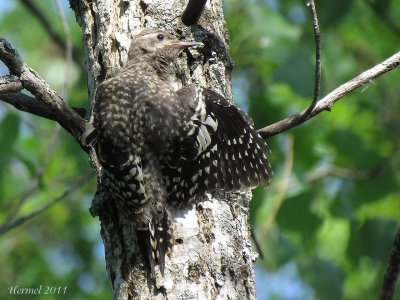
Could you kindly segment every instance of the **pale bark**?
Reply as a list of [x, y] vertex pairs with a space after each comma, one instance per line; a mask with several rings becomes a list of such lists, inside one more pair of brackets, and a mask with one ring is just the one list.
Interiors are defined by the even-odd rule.
[[[173, 222], [175, 244], [166, 261], [166, 271], [164, 276], [153, 280], [139, 255], [133, 229], [129, 221], [120, 218], [111, 199], [106, 199], [99, 183], [97, 194], [92, 205], [91, 214], [98, 216], [101, 222], [101, 233], [105, 247], [107, 268], [111, 282], [114, 299], [255, 299], [253, 263], [258, 255], [252, 250], [248, 220], [248, 205], [251, 194], [247, 192], [227, 195], [222, 194], [208, 195], [195, 204], [175, 212]], [[227, 36], [221, 2], [215, 0], [208, 2], [198, 25], [188, 28], [181, 21], [180, 17], [186, 5], [186, 1], [161, 0], [157, 1], [114, 1], [110, 0], [96, 1], [69, 1], [84, 32], [84, 38], [87, 55], [89, 96], [92, 100], [97, 83], [116, 73], [126, 60], [131, 37], [145, 28], [162, 28], [174, 33], [182, 31], [187, 38], [203, 42], [205, 47], [199, 50], [190, 50], [190, 54], [185, 53], [175, 66], [176, 73], [175, 88], [192, 83], [212, 89], [231, 99], [230, 73], [232, 66], [228, 53]]]

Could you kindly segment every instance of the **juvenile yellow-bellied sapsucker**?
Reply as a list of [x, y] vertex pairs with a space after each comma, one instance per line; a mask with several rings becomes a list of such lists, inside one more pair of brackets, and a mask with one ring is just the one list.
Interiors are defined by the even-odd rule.
[[120, 213], [133, 222], [137, 233], [140, 250], [154, 275], [156, 265], [164, 272], [166, 250], [171, 246], [168, 211], [210, 191], [217, 190], [229, 192], [261, 185], [267, 185], [271, 175], [271, 169], [266, 156], [269, 151], [266, 144], [252, 127], [248, 117], [223, 97], [209, 89], [192, 86], [188, 86], [176, 91], [170, 83], [168, 69], [183, 49], [194, 46], [200, 46], [201, 43], [180, 41], [165, 31], [157, 30], [145, 30], [133, 38], [129, 52], [127, 64], [115, 76], [104, 81], [97, 86], [93, 112], [93, 124], [97, 134], [97, 153], [104, 172], [103, 180], [117, 206]]

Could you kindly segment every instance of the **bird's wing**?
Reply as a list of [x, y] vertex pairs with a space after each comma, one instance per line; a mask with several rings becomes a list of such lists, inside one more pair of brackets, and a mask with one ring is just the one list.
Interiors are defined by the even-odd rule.
[[180, 156], [178, 162], [172, 163], [166, 162], [163, 167], [163, 173], [167, 184], [168, 202], [172, 205], [179, 205], [207, 192], [217, 189], [228, 192], [252, 187], [260, 185], [267, 185], [272, 175], [272, 171], [266, 156], [269, 152], [267, 145], [253, 128], [248, 116], [246, 115], [220, 95], [208, 89], [197, 89], [190, 87], [177, 92], [182, 101], [190, 102], [197, 99], [189, 130], [183, 139], [178, 141], [174, 150]]
[[112, 143], [108, 142], [103, 139], [97, 146], [99, 160], [104, 170], [104, 175], [103, 179], [106, 180], [106, 184], [110, 189], [113, 195], [122, 198], [124, 201], [125, 205], [130, 205], [133, 210], [136, 209], [144, 204], [146, 200], [145, 193], [145, 185], [143, 179], [142, 163], [140, 156], [131, 153], [127, 151], [123, 152], [114, 147]]
[[135, 96], [135, 92], [132, 86], [126, 87], [120, 78], [111, 78], [98, 85], [94, 104], [93, 119], [94, 127], [98, 132], [96, 145], [98, 158], [104, 170], [104, 180], [114, 197], [122, 198], [126, 203], [136, 209], [145, 203], [145, 194], [142, 170], [142, 164], [141, 157], [134, 151], [137, 138], [130, 135], [132, 131], [130, 127], [132, 122], [129, 118], [133, 117], [129, 110], [133, 110], [131, 101]]

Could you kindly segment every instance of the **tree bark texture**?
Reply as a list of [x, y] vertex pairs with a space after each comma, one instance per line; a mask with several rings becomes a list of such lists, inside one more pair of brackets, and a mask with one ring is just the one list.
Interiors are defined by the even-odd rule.
[[[99, 217], [101, 224], [101, 235], [104, 242], [106, 263], [114, 299], [255, 299], [253, 263], [258, 255], [252, 250], [248, 220], [248, 206], [251, 195], [249, 191], [229, 194], [217, 193], [199, 199], [196, 203], [175, 212], [173, 218], [174, 244], [171, 253], [167, 256], [165, 275], [152, 279], [138, 251], [134, 230], [130, 222], [120, 217], [112, 199], [107, 196], [100, 181], [97, 193], [93, 201], [91, 210], [92, 214]], [[131, 38], [145, 28], [157, 28], [164, 29], [178, 36], [183, 35], [188, 39], [204, 42], [204, 48], [186, 50], [174, 67], [176, 78], [174, 84], [177, 89], [188, 84], [194, 84], [207, 87], [231, 99], [230, 73], [233, 65], [228, 54], [228, 39], [224, 21], [221, 1], [213, 0], [208, 2], [198, 25], [187, 27], [183, 24], [180, 17], [187, 3], [181, 0], [99, 0], [95, 1], [83, 0], [70, 0], [70, 4], [83, 31], [88, 71], [88, 83], [89, 97], [92, 101], [97, 83], [117, 73], [126, 60]]]

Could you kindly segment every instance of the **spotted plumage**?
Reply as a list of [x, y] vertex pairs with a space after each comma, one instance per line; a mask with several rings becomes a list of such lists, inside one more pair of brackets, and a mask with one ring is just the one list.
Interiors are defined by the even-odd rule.
[[117, 75], [102, 82], [97, 88], [93, 113], [93, 125], [97, 134], [96, 146], [99, 159], [104, 171], [102, 180], [112, 196], [121, 215], [132, 221], [136, 229], [141, 252], [154, 275], [157, 265], [164, 273], [165, 255], [171, 244], [171, 235], [168, 211], [187, 203], [209, 191], [218, 190], [229, 192], [261, 185], [267, 185], [272, 173], [266, 157], [269, 150], [265, 143], [252, 127], [251, 122], [246, 115], [220, 95], [208, 89], [192, 86], [187, 86], [179, 90], [175, 91], [170, 83], [168, 68], [184, 48], [202, 45], [197, 43], [179, 41], [166, 32], [158, 30], [146, 30], [133, 38], [128, 57], [128, 62]]

